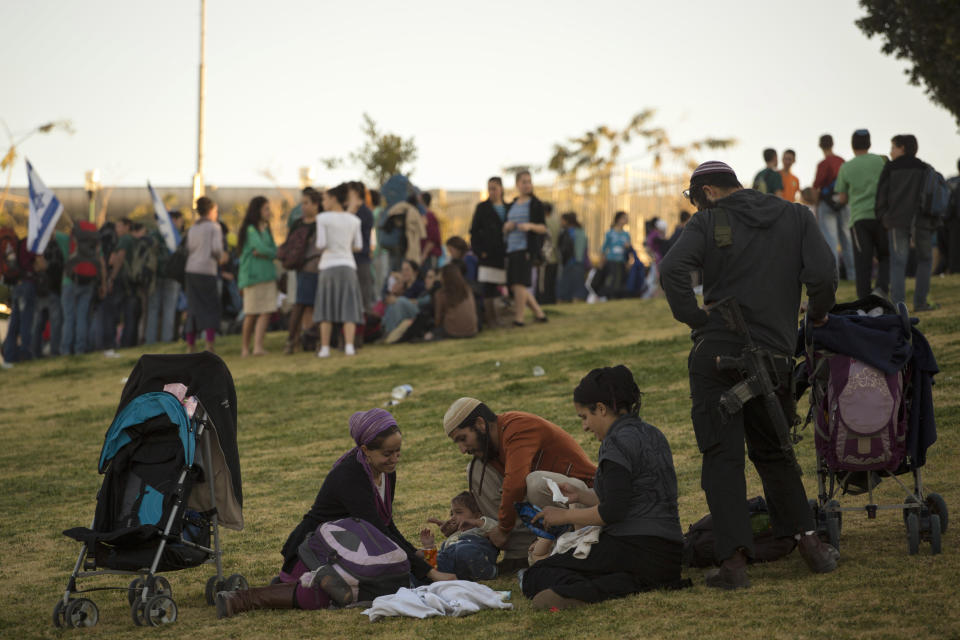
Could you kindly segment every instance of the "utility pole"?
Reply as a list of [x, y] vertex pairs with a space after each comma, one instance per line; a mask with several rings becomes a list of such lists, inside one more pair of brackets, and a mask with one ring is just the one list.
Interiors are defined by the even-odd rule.
[[193, 179], [193, 201], [190, 205], [195, 206], [196, 200], [205, 194], [203, 166], [204, 156], [204, 133], [205, 81], [205, 57], [206, 9], [206, 0], [200, 0], [200, 49], [199, 72], [198, 113], [197, 164], [197, 169]]

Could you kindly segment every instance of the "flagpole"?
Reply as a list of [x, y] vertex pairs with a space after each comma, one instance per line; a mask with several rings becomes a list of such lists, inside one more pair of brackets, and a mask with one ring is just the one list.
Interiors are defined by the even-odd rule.
[[203, 174], [204, 150], [204, 127], [205, 119], [204, 115], [205, 99], [205, 62], [206, 0], [200, 0], [200, 52], [199, 75], [198, 110], [197, 166], [193, 181], [193, 196], [192, 209], [198, 198], [204, 195], [205, 191]]

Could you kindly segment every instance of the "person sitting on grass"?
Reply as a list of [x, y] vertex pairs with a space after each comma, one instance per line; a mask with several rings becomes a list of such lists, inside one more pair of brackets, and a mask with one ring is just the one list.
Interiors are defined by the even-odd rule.
[[[487, 539], [486, 534], [497, 526], [497, 520], [482, 515], [475, 497], [467, 490], [451, 499], [450, 519], [443, 521], [431, 517], [428, 522], [439, 526], [441, 533], [447, 536], [436, 555], [436, 566], [439, 571], [456, 574], [458, 579], [467, 580], [490, 580], [497, 576], [496, 559], [500, 551]], [[429, 527], [424, 527], [419, 534], [423, 549], [436, 549], [435, 536]]]
[[504, 550], [504, 557], [498, 569], [500, 576], [527, 566], [527, 551], [535, 536], [523, 526], [517, 527], [518, 519], [514, 503], [527, 501], [539, 507], [553, 504], [552, 492], [547, 480], [587, 489], [596, 469], [578, 443], [560, 427], [538, 416], [526, 412], [512, 411], [497, 415], [485, 404], [476, 399], [464, 397], [457, 400], [450, 406], [443, 419], [443, 430], [461, 452], [472, 457], [467, 467], [468, 488], [476, 498], [482, 514], [498, 520], [498, 526], [488, 533], [488, 538], [496, 547]]
[[350, 418], [350, 434], [356, 445], [337, 460], [324, 480], [313, 505], [289, 536], [281, 551], [284, 562], [278, 578], [271, 585], [247, 590], [218, 593], [216, 602], [218, 619], [255, 609], [325, 609], [331, 602], [330, 596], [317, 585], [305, 588], [298, 580], [308, 569], [299, 558], [298, 549], [303, 541], [323, 523], [344, 518], [359, 518], [376, 527], [407, 553], [413, 578], [418, 582], [456, 579], [456, 575], [441, 572], [429, 565], [400, 532], [393, 521], [392, 508], [396, 485], [396, 470], [400, 456], [402, 437], [396, 421], [389, 412], [379, 408], [353, 414]]
[[629, 368], [620, 365], [591, 370], [580, 382], [573, 394], [574, 407], [585, 429], [600, 439], [599, 462], [592, 490], [562, 482], [558, 487], [571, 503], [577, 503], [587, 508], [571, 509], [546, 506], [533, 519], [533, 523], [544, 528], [567, 524], [578, 526], [598, 525], [604, 528], [586, 558], [576, 558], [573, 549], [538, 560], [522, 577], [522, 590], [537, 609], [564, 609], [663, 587], [688, 586], [689, 581], [681, 582], [683, 537], [679, 520], [677, 482], [669, 444], [662, 433], [639, 417], [640, 393]]

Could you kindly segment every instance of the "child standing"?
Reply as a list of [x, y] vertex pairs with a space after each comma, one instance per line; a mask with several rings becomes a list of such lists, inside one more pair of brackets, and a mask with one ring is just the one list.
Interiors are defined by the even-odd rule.
[[[487, 538], [486, 534], [497, 526], [497, 521], [481, 515], [479, 506], [474, 496], [469, 492], [462, 492], [451, 500], [450, 518], [445, 522], [431, 517], [428, 522], [440, 526], [441, 533], [448, 536], [441, 546], [437, 555], [437, 570], [456, 574], [458, 579], [469, 580], [490, 580], [497, 576], [496, 561], [499, 551]], [[433, 533], [427, 526], [420, 531], [420, 540], [424, 550], [436, 549], [436, 541]]]

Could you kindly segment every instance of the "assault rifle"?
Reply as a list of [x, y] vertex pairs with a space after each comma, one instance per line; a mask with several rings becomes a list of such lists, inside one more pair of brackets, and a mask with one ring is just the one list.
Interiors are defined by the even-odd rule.
[[746, 403], [755, 398], [762, 398], [765, 409], [773, 425], [779, 447], [793, 463], [798, 472], [802, 473], [794, 452], [790, 437], [790, 426], [776, 393], [782, 384], [773, 353], [756, 345], [744, 320], [740, 306], [734, 297], [726, 297], [711, 306], [710, 310], [720, 314], [727, 328], [744, 339], [745, 344], [739, 357], [717, 356], [717, 370], [735, 370], [740, 372], [743, 379], [721, 395], [719, 403], [721, 416], [725, 419], [741, 411]]

